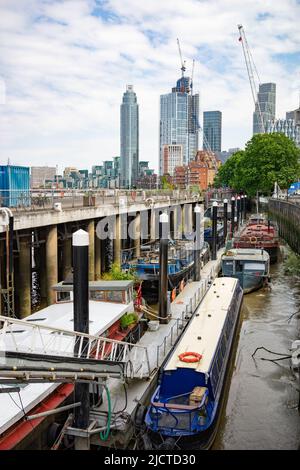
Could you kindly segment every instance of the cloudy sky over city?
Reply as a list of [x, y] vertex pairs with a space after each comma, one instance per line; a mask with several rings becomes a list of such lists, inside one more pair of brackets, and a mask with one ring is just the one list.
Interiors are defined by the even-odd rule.
[[253, 103], [237, 27], [239, 23], [243, 24], [261, 82], [274, 81], [277, 85], [277, 117], [285, 117], [285, 112], [298, 107], [300, 87], [300, 2], [296, 0], [150, 0], [0, 0], [0, 163], [6, 163], [9, 157], [11, 164], [43, 164], [87, 168], [120, 154], [120, 103], [127, 84], [132, 84], [137, 94], [140, 116], [140, 160], [149, 160], [151, 167], [158, 168], [159, 126], [159, 95], [170, 91], [181, 74], [176, 37], [180, 39], [182, 52], [186, 62], [188, 75], [195, 58], [194, 90], [200, 93], [201, 118], [203, 110], [219, 110], [223, 112], [222, 148], [243, 147], [252, 134], [252, 121]]

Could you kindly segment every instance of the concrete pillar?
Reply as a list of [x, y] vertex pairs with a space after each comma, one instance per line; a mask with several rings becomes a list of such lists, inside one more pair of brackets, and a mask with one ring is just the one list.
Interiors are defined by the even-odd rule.
[[95, 225], [94, 220], [90, 220], [88, 224], [87, 230], [89, 235], [89, 281], [94, 281], [95, 279]]
[[72, 270], [72, 239], [70, 238], [66, 238], [63, 242], [63, 280], [67, 278], [67, 276], [71, 274]]
[[192, 208], [192, 204], [185, 204], [184, 207], [183, 216], [184, 214], [184, 233], [186, 234], [192, 231], [193, 217]]
[[99, 280], [101, 279], [102, 271], [101, 249], [101, 239], [98, 238], [96, 232], [95, 235], [95, 280]]
[[58, 271], [57, 238], [57, 227], [58, 226], [54, 225], [49, 227], [46, 239], [46, 261], [47, 283], [47, 304], [50, 305], [54, 303], [56, 298], [55, 293], [51, 287], [58, 282]]
[[117, 213], [115, 220], [115, 229], [114, 233], [115, 237], [114, 242], [114, 263], [121, 264], [121, 216]]
[[156, 237], [156, 212], [153, 208], [151, 211], [150, 224], [150, 239], [151, 241], [155, 241]]
[[31, 238], [29, 234], [28, 236], [24, 237], [20, 237], [19, 268], [18, 276], [19, 278], [18, 289], [20, 305], [19, 310], [19, 315], [21, 319], [26, 317], [31, 314], [31, 280], [32, 276], [31, 269]]
[[134, 244], [134, 249], [135, 247], [134, 253], [136, 257], [140, 257], [140, 253], [141, 237], [141, 218], [140, 213], [137, 213], [136, 217], [134, 221], [134, 231], [135, 235]]
[[179, 205], [177, 205], [173, 207], [173, 219], [174, 235], [174, 239], [180, 239], [182, 235], [181, 224], [181, 209]]

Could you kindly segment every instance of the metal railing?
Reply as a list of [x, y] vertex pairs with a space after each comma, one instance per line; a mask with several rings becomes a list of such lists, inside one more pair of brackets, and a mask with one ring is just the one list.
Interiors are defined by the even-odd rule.
[[0, 316], [0, 324], [3, 323], [2, 329], [0, 329], [0, 351], [14, 353], [30, 354], [39, 356], [55, 356], [61, 358], [61, 362], [67, 362], [71, 357], [73, 365], [78, 358], [78, 372], [82, 367], [82, 363], [93, 361], [107, 361], [111, 363], [121, 363], [125, 364], [125, 375], [131, 378], [141, 378], [149, 377], [151, 372], [148, 352], [147, 348], [136, 344], [115, 340], [104, 337], [55, 328], [48, 326], [21, 320]]
[[163, 190], [142, 190], [130, 191], [115, 189], [117, 190], [99, 190], [63, 189], [42, 189], [8, 190], [0, 189], [0, 206], [6, 207], [10, 207], [16, 211], [43, 210], [50, 210], [54, 208], [56, 203], [60, 203], [62, 208], [94, 207], [106, 205], [115, 205], [143, 203], [147, 205], [151, 205], [152, 199], [156, 202], [164, 202], [171, 203], [172, 201], [183, 200], [192, 198], [196, 201], [201, 199], [198, 194], [195, 194], [188, 190], [175, 190], [171, 191]]

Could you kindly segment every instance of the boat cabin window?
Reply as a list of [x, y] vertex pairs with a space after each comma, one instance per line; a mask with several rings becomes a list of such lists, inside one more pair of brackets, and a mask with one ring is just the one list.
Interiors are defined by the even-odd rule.
[[241, 261], [237, 260], [235, 262], [235, 272], [238, 273], [243, 271], [243, 263]]
[[265, 265], [264, 263], [256, 262], [245, 262], [244, 266], [244, 270], [253, 270], [264, 271], [265, 269]]
[[59, 303], [65, 302], [69, 302], [73, 300], [73, 293], [70, 291], [56, 291], [56, 302]]
[[90, 299], [93, 300], [105, 302], [122, 303], [126, 304], [131, 302], [133, 297], [132, 288], [127, 288], [129, 289], [119, 290], [96, 290], [90, 291]]

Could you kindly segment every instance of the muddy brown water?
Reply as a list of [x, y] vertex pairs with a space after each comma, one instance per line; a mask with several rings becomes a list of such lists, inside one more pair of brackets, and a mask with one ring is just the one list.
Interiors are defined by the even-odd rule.
[[263, 346], [267, 349], [281, 353], [288, 354], [292, 341], [300, 337], [300, 313], [296, 314], [289, 321], [289, 317], [300, 309], [300, 279], [292, 278], [284, 275], [283, 263], [279, 262], [271, 268], [272, 286], [270, 291], [261, 290], [244, 296], [240, 325], [239, 335], [236, 342], [236, 353], [232, 360], [229, 381], [226, 392], [226, 403], [223, 410], [217, 436], [212, 449], [298, 449], [300, 444], [300, 415], [297, 408], [299, 395], [297, 390], [299, 386], [289, 370], [289, 360], [280, 361], [276, 364], [259, 358], [277, 358], [263, 350], [257, 352], [254, 360], [251, 356], [257, 347]]

